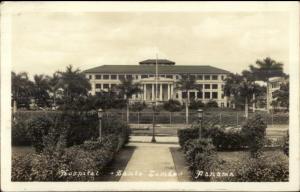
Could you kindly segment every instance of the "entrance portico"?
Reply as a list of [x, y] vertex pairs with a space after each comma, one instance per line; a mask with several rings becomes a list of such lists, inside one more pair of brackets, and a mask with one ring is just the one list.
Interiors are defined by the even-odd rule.
[[[174, 89], [174, 80], [172, 79], [160, 77], [158, 77], [157, 82], [157, 89], [156, 88], [156, 82], [155, 77], [149, 77], [151, 78], [146, 78], [141, 80], [141, 83], [143, 91], [143, 100], [147, 102], [151, 102], [155, 101], [155, 95], [158, 102], [159, 101], [168, 101], [169, 99], [173, 99]], [[157, 91], [157, 93], [156, 94], [156, 89]]]

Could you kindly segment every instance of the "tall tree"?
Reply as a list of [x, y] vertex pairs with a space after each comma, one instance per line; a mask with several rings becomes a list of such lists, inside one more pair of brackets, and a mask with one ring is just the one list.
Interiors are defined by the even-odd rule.
[[248, 118], [248, 110], [249, 106], [248, 106], [251, 101], [253, 102], [253, 94], [254, 94], [258, 91], [258, 87], [250, 76], [247, 76], [246, 72], [244, 72], [245, 76], [240, 75], [236, 74], [230, 74], [226, 80], [225, 79], [224, 93], [228, 96], [234, 97], [235, 103], [239, 100], [243, 100], [244, 102], [245, 113], [245, 117]]
[[60, 87], [61, 83], [60, 84], [61, 78], [61, 76], [59, 72], [55, 72], [52, 76], [53, 77], [49, 77], [49, 81], [48, 79], [50, 91], [52, 94], [52, 96], [51, 96], [53, 100], [52, 102], [53, 106], [56, 106], [56, 101], [57, 93]]
[[250, 67], [250, 70], [256, 78], [257, 80], [261, 80], [267, 83], [267, 99], [266, 97], [267, 103], [267, 112], [269, 112], [270, 108], [269, 88], [269, 79], [272, 77], [284, 76], [283, 69], [283, 64], [279, 62], [277, 62], [269, 57], [264, 58], [266, 59], [261, 60], [257, 60], [255, 64], [257, 65], [257, 67], [252, 65], [248, 66]]
[[33, 89], [33, 82], [29, 80], [28, 74], [25, 72], [17, 73], [13, 72], [11, 73], [12, 85], [12, 93], [13, 107], [15, 111], [19, 106], [29, 107], [30, 99], [31, 95], [32, 97]]
[[189, 122], [189, 107], [188, 109], [189, 103], [189, 91], [194, 90], [202, 91], [201, 90], [200, 85], [196, 83], [196, 78], [195, 80], [194, 76], [183, 75], [180, 80], [176, 83], [176, 89], [180, 90], [185, 93], [186, 93], [185, 104], [186, 120], [186, 124], [190, 123]]
[[34, 75], [34, 85], [33, 96], [38, 106], [39, 106], [43, 107], [48, 106], [49, 102], [48, 101], [50, 97], [49, 96], [49, 91], [50, 87], [49, 86], [49, 82], [48, 80], [49, 78], [43, 75]]
[[121, 83], [120, 84], [116, 86], [116, 89], [119, 93], [124, 99], [126, 102], [126, 112], [127, 116], [126, 118], [128, 123], [129, 121], [129, 100], [134, 94], [141, 93], [142, 91], [141, 87], [139, 83], [134, 83], [132, 78], [123, 78], [125, 79], [121, 79]]
[[88, 96], [88, 92], [91, 88], [91, 86], [88, 80], [82, 72], [78, 69], [73, 70], [73, 65], [68, 65], [65, 72], [59, 72], [60, 76], [61, 75], [58, 87], [62, 87], [64, 95], [64, 102], [70, 103], [74, 101], [74, 99], [84, 96]]

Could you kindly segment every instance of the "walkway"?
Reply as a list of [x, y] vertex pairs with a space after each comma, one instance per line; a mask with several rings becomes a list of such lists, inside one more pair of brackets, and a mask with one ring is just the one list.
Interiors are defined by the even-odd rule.
[[[177, 175], [172, 157], [170, 150], [170, 147], [178, 147], [178, 144], [172, 144], [173, 142], [176, 143], [176, 138], [160, 137], [157, 138], [158, 143], [151, 143], [151, 137], [136, 137], [132, 136], [131, 141], [128, 145], [135, 147], [134, 152], [125, 169], [121, 177], [120, 181], [178, 181]], [[166, 141], [168, 144], [159, 143]]]

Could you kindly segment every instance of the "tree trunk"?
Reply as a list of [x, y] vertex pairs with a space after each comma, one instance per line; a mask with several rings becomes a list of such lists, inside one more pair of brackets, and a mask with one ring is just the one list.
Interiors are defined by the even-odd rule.
[[269, 82], [267, 79], [267, 94], [266, 105], [267, 113], [271, 112], [270, 111], [270, 104], [269, 91]]
[[253, 101], [252, 107], [253, 113], [254, 113], [256, 109], [255, 110], [256, 106], [255, 103], [256, 105], [255, 98], [255, 94], [253, 92], [253, 99], [252, 103]]
[[245, 116], [247, 120], [248, 118], [248, 99], [246, 96], [245, 101]]
[[127, 100], [126, 111], [127, 111], [126, 114], [127, 115], [126, 120], [128, 124], [129, 122], [129, 105]]
[[189, 118], [188, 120], [189, 116], [188, 105], [188, 98], [187, 98], [185, 103], [186, 111], [186, 124], [190, 123], [189, 122]]
[[17, 102], [15, 98], [13, 101], [13, 113], [14, 115], [17, 111]]

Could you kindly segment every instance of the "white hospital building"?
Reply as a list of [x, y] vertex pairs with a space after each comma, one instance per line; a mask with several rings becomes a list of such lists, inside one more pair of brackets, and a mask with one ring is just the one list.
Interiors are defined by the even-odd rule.
[[[172, 61], [164, 59], [154, 60], [156, 59], [150, 59], [139, 62], [139, 65], [105, 65], [89, 69], [84, 71], [85, 75], [89, 79], [92, 88], [90, 92], [93, 95], [101, 91], [107, 91], [114, 88], [118, 84], [120, 84], [120, 79], [125, 78], [132, 78], [134, 82], [139, 82], [143, 91], [144, 92], [134, 95], [130, 100], [131, 102], [140, 101], [144, 101], [147, 103], [153, 103], [155, 100], [155, 95], [157, 95], [157, 101], [162, 102], [172, 99], [178, 100], [181, 102], [188, 96], [192, 100], [200, 100], [205, 103], [211, 100], [216, 101], [220, 107], [228, 107], [227, 99], [223, 93], [224, 81], [226, 77], [230, 72], [222, 69], [206, 65], [177, 65]], [[183, 75], [194, 76], [202, 91], [192, 90], [188, 93], [175, 89], [176, 83], [181, 77]], [[158, 81], [157, 94], [155, 92], [155, 88], [156, 82], [155, 78], [156, 70], [156, 63], [157, 61], [158, 77]]]

